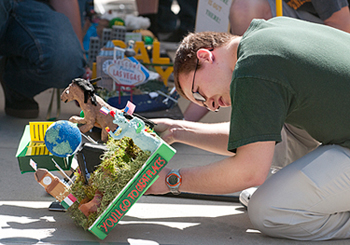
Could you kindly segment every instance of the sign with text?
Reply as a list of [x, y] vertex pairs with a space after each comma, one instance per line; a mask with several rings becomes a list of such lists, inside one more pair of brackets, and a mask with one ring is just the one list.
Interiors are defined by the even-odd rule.
[[233, 0], [198, 0], [198, 5], [196, 22], [196, 26], [195, 28], [196, 32], [208, 31], [225, 32], [229, 32], [229, 11], [232, 1]]
[[107, 70], [109, 76], [111, 76], [116, 83], [123, 85], [138, 85], [144, 82], [145, 82], [149, 75], [148, 73], [138, 61], [127, 57], [127, 58], [115, 60], [112, 64], [110, 64]]
[[135, 175], [118, 195], [109, 205], [103, 213], [99, 216], [91, 227], [89, 227], [89, 231], [101, 239], [104, 239], [108, 234], [118, 223], [128, 211], [144, 193], [148, 188], [158, 177], [159, 173], [173, 156], [177, 151], [164, 142], [163, 142], [155, 152], [149, 158], [141, 169]]

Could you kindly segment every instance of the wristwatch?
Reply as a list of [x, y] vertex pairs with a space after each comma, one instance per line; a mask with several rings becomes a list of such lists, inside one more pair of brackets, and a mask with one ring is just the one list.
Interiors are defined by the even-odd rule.
[[170, 171], [166, 177], [166, 183], [170, 190], [174, 195], [176, 195], [180, 194], [179, 188], [182, 182], [182, 177], [180, 174], [178, 169], [174, 169]]

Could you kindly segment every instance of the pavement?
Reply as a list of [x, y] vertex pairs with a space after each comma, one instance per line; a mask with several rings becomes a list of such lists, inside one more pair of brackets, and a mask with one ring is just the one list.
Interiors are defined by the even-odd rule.
[[[27, 173], [21, 174], [15, 154], [23, 131], [29, 120], [10, 117], [5, 115], [3, 93], [0, 86], [0, 187], [0, 244], [83, 244], [154, 245], [158, 244], [169, 245], [181, 244], [185, 245], [194, 244], [206, 245], [219, 244], [312, 244], [316, 242], [303, 242], [271, 238], [262, 234], [252, 226], [246, 211], [241, 205], [233, 200], [219, 201], [219, 197], [212, 200], [194, 198], [182, 198], [158, 196], [142, 196], [104, 240], [100, 240], [91, 233], [75, 225], [72, 219], [64, 212], [49, 211], [48, 206], [55, 200], [35, 181], [33, 173]], [[172, 145], [178, 151], [168, 165], [175, 168], [205, 164], [222, 159], [224, 157], [181, 144]], [[40, 106], [40, 117], [32, 121], [45, 121], [48, 106], [53, 90], [48, 90], [35, 97]], [[58, 119], [66, 120], [72, 115], [78, 114], [80, 110], [73, 102], [61, 105], [61, 113]], [[228, 110], [224, 110], [219, 113], [213, 113], [206, 116], [202, 121], [219, 121], [227, 120]], [[345, 240], [318, 242], [316, 244], [350, 244]], [[179, 104], [182, 110], [186, 107], [187, 103], [180, 99]], [[229, 198], [238, 194], [236, 193], [229, 196]]]

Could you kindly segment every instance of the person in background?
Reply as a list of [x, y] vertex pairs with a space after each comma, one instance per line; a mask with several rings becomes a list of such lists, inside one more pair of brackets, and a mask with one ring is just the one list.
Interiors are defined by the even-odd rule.
[[39, 111], [39, 104], [34, 100], [34, 96], [49, 88], [65, 88], [71, 81], [74, 78], [83, 76], [86, 72], [86, 63], [82, 46], [82, 28], [78, 0], [23, 0], [19, 1], [13, 0], [2, 0], [0, 3], [0, 45], [1, 67], [0, 78], [5, 97], [5, 113], [11, 116], [21, 118], [37, 118]]
[[[283, 9], [283, 15], [289, 17], [324, 24], [350, 33], [350, 14], [347, 0], [330, 0], [326, 1], [314, 0], [309, 1], [297, 0], [287, 0], [282, 1]], [[250, 23], [255, 18], [267, 20], [276, 16], [276, 0], [233, 0], [230, 9], [229, 17], [231, 29], [231, 33], [235, 35], [243, 35]], [[199, 121], [209, 112], [204, 108], [200, 107], [191, 102], [184, 112], [184, 119], [191, 121]]]
[[197, 8], [198, 0], [179, 0], [177, 1], [180, 11], [176, 14], [171, 10], [174, 0], [159, 0], [158, 5], [157, 14], [143, 14], [143, 16], [147, 17], [151, 20], [151, 25], [149, 29], [160, 41], [165, 42], [180, 42], [185, 35], [190, 32], [193, 32], [195, 27]]
[[[350, 17], [348, 4], [348, 0], [330, 0], [326, 1], [314, 0], [309, 1], [299, 0], [284, 0], [282, 3], [283, 16], [324, 24], [350, 33]], [[276, 16], [276, 0], [233, 0], [232, 4], [231, 4], [229, 17], [231, 28], [231, 33], [237, 35], [243, 35], [253, 18], [263, 19], [267, 20]]]

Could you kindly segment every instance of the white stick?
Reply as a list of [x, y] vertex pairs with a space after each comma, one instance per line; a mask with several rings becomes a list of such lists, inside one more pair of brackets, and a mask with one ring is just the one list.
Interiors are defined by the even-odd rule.
[[175, 102], [176, 104], [178, 101], [164, 93], [163, 92], [158, 90], [157, 92], [156, 90], [156, 92], [165, 97], [168, 99], [169, 99]]
[[82, 134], [86, 139], [92, 143], [97, 144], [99, 143], [97, 142], [91, 138], [91, 137], [86, 135], [82, 133]]
[[63, 172], [63, 174], [73, 185], [73, 182], [69, 177], [61, 168], [53, 158], [52, 159], [52, 160], [54, 163], [57, 169], [58, 168], [61, 172], [62, 174]]

